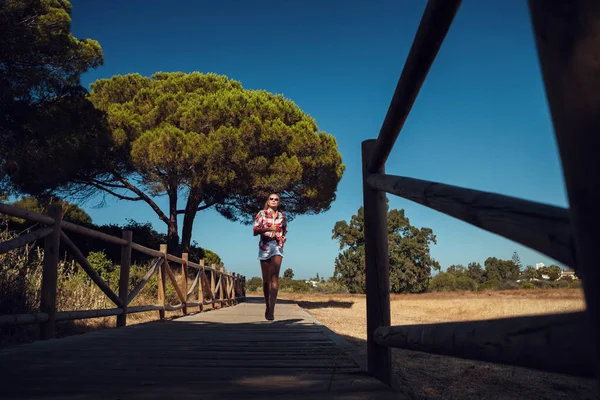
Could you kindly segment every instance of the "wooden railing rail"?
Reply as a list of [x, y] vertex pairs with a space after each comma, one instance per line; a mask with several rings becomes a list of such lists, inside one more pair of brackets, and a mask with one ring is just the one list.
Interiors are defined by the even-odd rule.
[[[377, 139], [364, 141], [362, 145], [367, 316], [368, 371], [383, 382], [391, 384], [391, 362], [390, 347], [399, 347], [469, 358], [520, 365], [567, 373], [589, 375], [595, 373], [600, 383], [600, 270], [597, 266], [597, 247], [600, 240], [600, 208], [597, 203], [600, 186], [600, 159], [597, 155], [600, 129], [600, 66], [597, 55], [600, 39], [600, 8], [595, 0], [576, 0], [569, 2], [528, 1], [541, 70], [562, 163], [569, 202], [568, 209], [497, 194], [399, 176], [385, 175], [385, 164], [460, 5], [461, 0], [429, 0]], [[547, 255], [575, 269], [583, 282], [587, 308], [585, 313], [441, 324], [390, 327], [389, 270], [386, 193], [391, 193], [416, 202], [517, 242]]]
[[[168, 253], [166, 245], [161, 245], [158, 251], [133, 242], [132, 231], [123, 230], [123, 237], [119, 238], [62, 220], [62, 211], [60, 206], [50, 206], [48, 216], [22, 209], [8, 204], [0, 203], [0, 213], [49, 226], [21, 235], [16, 238], [0, 243], [0, 255], [40, 239], [44, 239], [44, 257], [43, 261], [40, 312], [24, 314], [0, 315], [0, 326], [9, 326], [29, 324], [40, 324], [40, 339], [54, 338], [56, 322], [99, 317], [117, 316], [117, 327], [125, 326], [128, 314], [152, 311], [158, 311], [161, 319], [165, 317], [165, 311], [181, 310], [184, 315], [188, 313], [188, 307], [199, 307], [199, 311], [203, 311], [205, 305], [212, 305], [212, 308], [234, 305], [245, 298], [245, 277], [231, 273], [216, 265], [204, 266], [204, 259], [196, 263], [188, 260], [188, 253], [183, 253], [181, 258]], [[115, 304], [116, 308], [89, 310], [57, 311], [56, 302], [58, 276], [59, 248], [61, 243], [68, 251], [100, 290]], [[65, 230], [121, 246], [120, 273], [117, 295], [90, 264], [85, 256], [65, 232]], [[155, 258], [146, 274], [133, 290], [129, 293], [129, 283], [132, 249]], [[154, 274], [158, 274], [158, 291], [157, 304], [129, 306]], [[167, 280], [172, 284], [180, 303], [175, 305], [166, 304], [165, 299]], [[188, 291], [187, 281], [190, 267], [196, 271], [191, 290]], [[170, 263], [182, 265], [179, 283]], [[196, 300], [193, 294], [198, 288]]]

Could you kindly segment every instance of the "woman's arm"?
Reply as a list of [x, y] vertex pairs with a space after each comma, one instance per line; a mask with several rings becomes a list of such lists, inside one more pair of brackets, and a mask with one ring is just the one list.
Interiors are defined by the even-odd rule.
[[274, 225], [270, 226], [272, 227], [266, 228], [258, 228], [254, 229], [255, 234], [263, 234], [269, 232], [277, 231], [277, 227]]
[[266, 228], [262, 228], [263, 224], [263, 212], [261, 211], [256, 215], [254, 223], [253, 231], [253, 235], [255, 236], [261, 234], [265, 234], [272, 231], [277, 231], [277, 226], [275, 225], [270, 226], [272, 227]]

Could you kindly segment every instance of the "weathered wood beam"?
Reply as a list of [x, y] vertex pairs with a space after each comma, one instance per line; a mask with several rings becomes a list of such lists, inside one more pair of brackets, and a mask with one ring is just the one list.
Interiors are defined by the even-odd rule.
[[594, 356], [590, 349], [591, 340], [587, 331], [584, 312], [563, 314], [519, 317], [479, 321], [454, 322], [433, 324], [381, 327], [375, 331], [375, 341], [380, 345], [477, 360], [521, 366], [556, 372], [585, 376], [594, 376]]
[[167, 261], [166, 263], [166, 267], [165, 269], [168, 277], [174, 287], [174, 288], [179, 299], [182, 303], [186, 303], [186, 299], [185, 296], [180, 287], [172, 270], [170, 266]]
[[83, 254], [64, 232], [61, 231], [60, 235], [63, 242], [70, 251], [76, 260], [86, 273], [107, 297], [118, 307], [123, 307], [120, 298], [115, 294], [104, 280], [103, 280], [89, 263]]
[[48, 314], [44, 313], [30, 313], [26, 314], [0, 315], [0, 327], [5, 326], [11, 326], [31, 324], [37, 324], [48, 321]]
[[160, 305], [140, 305], [142, 306], [138, 306], [128, 307], [128, 312], [129, 314], [142, 312], [155, 311], [164, 311], [164, 306]]
[[383, 174], [372, 174], [366, 179], [370, 187], [400, 196], [464, 221], [483, 229], [515, 241], [547, 255], [577, 270], [577, 265], [573, 248], [569, 215], [566, 209], [503, 195], [475, 190], [423, 180]]
[[133, 232], [125, 229], [122, 233], [122, 238], [127, 241], [127, 245], [123, 245], [121, 249], [120, 270], [119, 285], [118, 290], [123, 312], [117, 317], [117, 327], [121, 327], [126, 326], [127, 314], [128, 296], [132, 247], [132, 238]]
[[421, 20], [408, 56], [397, 85], [374, 149], [367, 164], [367, 168], [370, 173], [374, 173], [384, 165], [405, 122], [417, 97], [421, 87], [435, 59], [461, 3], [461, 0], [429, 0]]
[[29, 233], [23, 234], [13, 239], [4, 242], [0, 242], [0, 254], [3, 254], [14, 249], [19, 248], [27, 244], [35, 241], [45, 237], [53, 232], [53, 228], [49, 227], [44, 227]]
[[30, 221], [40, 223], [47, 225], [51, 225], [54, 223], [54, 219], [50, 216], [40, 214], [18, 207], [4, 203], [0, 203], [0, 214], [10, 215], [11, 216], [21, 218]]
[[600, 241], [600, 209], [598, 202], [600, 191], [600, 158], [598, 154], [600, 142], [600, 3], [596, 0], [579, 0], [551, 2], [536, 0], [530, 0], [529, 5], [541, 70], [561, 161], [569, 205], [569, 211], [578, 270], [582, 280], [595, 349], [589, 348], [595, 355], [598, 381], [600, 385], [600, 269], [598, 265], [598, 245]]
[[[367, 184], [368, 170], [367, 162], [375, 149], [376, 140], [367, 140], [362, 142], [364, 221], [366, 292], [367, 344], [367, 356], [368, 372], [384, 383], [390, 385], [392, 380], [391, 352], [389, 348], [379, 345], [374, 339], [374, 333], [377, 328], [390, 325], [390, 294], [389, 271], [388, 236], [387, 211], [387, 200], [385, 192], [371, 187]], [[378, 168], [377, 173], [383, 173], [385, 168], [383, 164]]]
[[191, 287], [190, 288], [187, 292], [187, 298], [189, 298], [195, 291], [199, 282], [202, 271], [201, 269], [197, 274], [196, 277], [192, 283]]
[[148, 281], [154, 273], [156, 273], [164, 261], [165, 260], [162, 258], [157, 259], [152, 266], [144, 276], [140, 282], [128, 296], [127, 304], [130, 304], [131, 302], [143, 288]]
[[132, 249], [152, 257], [163, 257], [163, 255], [160, 251], [154, 250], [136, 243], [132, 243]]
[[77, 233], [84, 235], [88, 237], [95, 238], [110, 243], [118, 245], [127, 245], [127, 243], [124, 239], [110, 235], [87, 228], [78, 225], [67, 221], [62, 221], [61, 226], [62, 229]]
[[52, 233], [44, 238], [44, 256], [42, 270], [41, 295], [40, 298], [40, 311], [48, 316], [47, 320], [42, 322], [39, 327], [40, 339], [47, 339], [54, 338], [55, 334], [55, 320], [57, 308], [57, 296], [58, 266], [61, 236], [62, 232], [60, 228], [63, 214], [62, 209], [59, 205], [54, 205], [49, 207], [49, 216], [52, 221], [51, 225]]
[[118, 316], [123, 314], [123, 308], [112, 308], [108, 309], [86, 310], [64, 311], [57, 312], [56, 321], [64, 321], [84, 319], [103, 317], [112, 316]]

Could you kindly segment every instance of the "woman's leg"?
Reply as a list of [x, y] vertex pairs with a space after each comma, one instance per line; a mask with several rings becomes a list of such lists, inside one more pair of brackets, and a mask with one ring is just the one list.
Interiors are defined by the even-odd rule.
[[274, 256], [271, 258], [270, 281], [270, 289], [269, 310], [268, 314], [267, 319], [274, 319], [274, 311], [277, 299], [278, 291], [278, 284], [279, 276], [282, 260], [282, 256]]
[[260, 260], [263, 282], [263, 292], [265, 300], [266, 309], [265, 314], [266, 319], [269, 308], [270, 300], [270, 293], [271, 271], [271, 259], [267, 260]]

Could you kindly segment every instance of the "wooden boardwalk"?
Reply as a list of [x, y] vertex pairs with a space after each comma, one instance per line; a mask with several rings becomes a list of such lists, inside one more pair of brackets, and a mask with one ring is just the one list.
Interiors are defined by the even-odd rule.
[[327, 399], [398, 399], [402, 396], [366, 374], [349, 354], [349, 345], [294, 304], [278, 304], [275, 322], [264, 321], [264, 302], [249, 297], [247, 302], [231, 307], [197, 314], [168, 321], [159, 321], [16, 346], [0, 350], [0, 398], [5, 399], [204, 399], [242, 398]]

